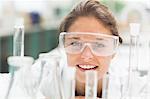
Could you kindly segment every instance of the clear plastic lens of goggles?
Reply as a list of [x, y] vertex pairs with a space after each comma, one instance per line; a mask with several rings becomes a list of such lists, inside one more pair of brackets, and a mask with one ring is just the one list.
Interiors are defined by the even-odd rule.
[[81, 47], [75, 49], [68, 47], [65, 48], [66, 52], [72, 54], [80, 54], [80, 53], [84, 51], [82, 50], [84, 50], [86, 46], [88, 46], [94, 55], [101, 56], [108, 56], [112, 55], [116, 52], [116, 48], [111, 48], [97, 49], [92, 47], [88, 45], [85, 46], [81, 48]]
[[[109, 56], [114, 54], [115, 53], [118, 46], [119, 40], [117, 36], [105, 35], [106, 34], [90, 33], [61, 33], [60, 36], [60, 40], [59, 38], [61, 45], [62, 46], [64, 47], [66, 52], [72, 54], [77, 54], [81, 53], [86, 46], [90, 46], [89, 47], [93, 54], [97, 55], [98, 56]], [[93, 43], [94, 40], [94, 45]], [[95, 43], [96, 41], [96, 45]]]

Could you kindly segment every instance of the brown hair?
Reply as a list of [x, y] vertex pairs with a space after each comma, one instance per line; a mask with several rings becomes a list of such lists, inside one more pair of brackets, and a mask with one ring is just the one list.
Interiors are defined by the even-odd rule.
[[102, 22], [104, 26], [108, 28], [112, 33], [114, 35], [119, 37], [119, 42], [122, 43], [122, 39], [119, 35], [116, 22], [115, 18], [114, 18], [106, 6], [105, 6], [96, 0], [83, 0], [78, 4], [76, 4], [78, 5], [74, 7], [71, 11], [64, 19], [60, 25], [59, 30], [59, 32], [67, 32], [70, 27], [75, 21], [77, 18], [83, 16], [83, 17], [92, 16], [96, 18], [101, 22]]

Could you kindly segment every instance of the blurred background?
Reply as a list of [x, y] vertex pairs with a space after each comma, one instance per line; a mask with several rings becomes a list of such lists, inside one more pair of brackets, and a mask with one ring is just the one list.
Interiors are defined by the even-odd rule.
[[[39, 54], [40, 53], [44, 52], [48, 52], [56, 47], [58, 43], [58, 34], [59, 36], [58, 28], [60, 23], [63, 18], [70, 10], [79, 0], [0, 0], [0, 72], [3, 73], [9, 72], [7, 61], [7, 57], [13, 54], [13, 32], [15, 20], [18, 16], [24, 18], [25, 26], [25, 55], [29, 55], [37, 59]], [[133, 22], [137, 22], [141, 24], [141, 35], [146, 37], [150, 37], [150, 1], [148, 0], [98, 0], [103, 3], [108, 6], [108, 7], [113, 13], [117, 20], [118, 24], [119, 31], [124, 41], [123, 45], [121, 46], [128, 46], [129, 44], [129, 34], [129, 23]], [[124, 49], [125, 53], [127, 49]]]

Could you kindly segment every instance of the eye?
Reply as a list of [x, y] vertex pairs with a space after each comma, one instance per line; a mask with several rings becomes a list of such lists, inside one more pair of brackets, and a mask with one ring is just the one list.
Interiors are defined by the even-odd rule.
[[99, 42], [95, 42], [95, 45], [94, 43], [95, 47], [100, 48], [104, 48], [106, 46], [104, 44]]
[[76, 41], [71, 42], [69, 45], [74, 46], [79, 46], [83, 43]]

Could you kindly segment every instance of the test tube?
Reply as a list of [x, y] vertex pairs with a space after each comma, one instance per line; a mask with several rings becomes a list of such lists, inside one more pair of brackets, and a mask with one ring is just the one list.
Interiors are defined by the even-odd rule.
[[24, 22], [22, 18], [18, 18], [16, 21], [14, 28], [13, 44], [13, 55], [16, 56], [24, 56]]
[[64, 88], [65, 99], [75, 99], [75, 79], [76, 69], [73, 67], [65, 67], [63, 72], [64, 72], [63, 76], [63, 80]]
[[97, 72], [95, 71], [87, 71], [85, 72], [86, 76], [86, 87], [85, 91], [86, 89], [85, 94], [85, 99], [97, 99], [97, 81], [98, 83], [97, 78]]

